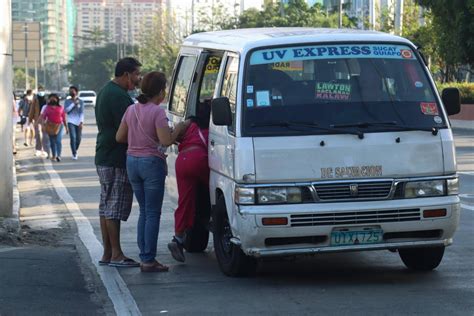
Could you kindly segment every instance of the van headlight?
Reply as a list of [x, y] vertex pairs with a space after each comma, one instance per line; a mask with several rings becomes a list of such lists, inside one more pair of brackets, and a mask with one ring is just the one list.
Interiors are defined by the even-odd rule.
[[410, 182], [406, 183], [405, 188], [405, 198], [428, 197], [438, 196], [442, 196], [446, 194], [446, 180], [431, 180], [429, 181], [424, 181]]
[[257, 200], [258, 204], [272, 204], [293, 203], [301, 203], [302, 199], [301, 188], [297, 187], [269, 187], [265, 188], [257, 188]]
[[246, 205], [257, 204], [277, 204], [298, 203], [302, 203], [302, 189], [299, 187], [264, 187], [258, 188], [236, 187], [235, 192], [234, 199], [236, 204]]

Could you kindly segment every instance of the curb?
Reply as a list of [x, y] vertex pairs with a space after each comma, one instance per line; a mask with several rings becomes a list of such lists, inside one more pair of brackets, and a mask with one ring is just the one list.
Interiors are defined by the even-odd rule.
[[20, 229], [20, 197], [17, 183], [16, 168], [15, 160], [13, 158], [13, 165], [12, 169], [13, 175], [13, 200], [12, 213], [12, 217], [4, 218], [2, 222], [4, 227], [13, 232], [19, 233]]

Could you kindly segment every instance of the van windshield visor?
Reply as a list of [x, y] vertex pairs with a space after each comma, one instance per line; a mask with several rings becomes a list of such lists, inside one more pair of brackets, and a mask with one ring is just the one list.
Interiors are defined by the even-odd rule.
[[[243, 93], [243, 134], [247, 136], [315, 134], [339, 134], [342, 129], [348, 131], [376, 132], [400, 130], [430, 130], [446, 127], [446, 123], [427, 75], [412, 49], [408, 46], [388, 44], [340, 44], [285, 47], [257, 50], [251, 53], [246, 69]], [[308, 122], [320, 128], [300, 129], [288, 128], [282, 124], [264, 124], [268, 122], [303, 122]]]

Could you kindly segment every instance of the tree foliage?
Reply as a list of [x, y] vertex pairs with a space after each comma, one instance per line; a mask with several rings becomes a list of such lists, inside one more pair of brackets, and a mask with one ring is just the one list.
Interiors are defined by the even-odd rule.
[[[16, 67], [14, 67], [13, 72], [13, 87], [16, 89], [21, 89], [25, 87], [25, 73], [24, 68]], [[35, 80], [33, 76], [31, 76], [31, 70], [28, 72], [30, 72], [28, 76], [28, 83], [30, 88], [35, 86]]]
[[434, 46], [433, 55], [437, 60], [443, 75], [442, 81], [451, 81], [455, 79], [455, 74], [457, 69], [462, 64], [468, 64], [471, 68], [474, 64], [474, 1], [460, 0], [420, 0], [421, 4], [429, 8], [430, 12], [431, 26], [430, 35], [432, 35], [431, 42]]
[[[253, 9], [246, 10], [239, 18], [237, 27], [242, 28], [265, 27], [338, 27], [339, 15], [337, 12], [327, 13], [320, 4], [316, 4], [310, 7], [304, 0], [294, 0], [286, 4], [272, 2], [265, 6], [264, 10], [260, 11]], [[343, 14], [343, 27], [350, 28], [355, 28], [357, 20], [350, 18], [345, 14]]]
[[176, 33], [173, 31], [176, 27], [176, 23], [175, 19], [167, 14], [167, 12], [162, 11], [154, 17], [152, 26], [153, 32], [143, 32], [143, 35], [139, 39], [138, 51], [139, 59], [142, 64], [142, 72], [159, 71], [164, 72], [169, 78], [171, 75], [179, 48], [182, 39], [176, 37]]
[[[92, 49], [86, 49], [75, 56], [75, 59], [67, 66], [71, 73], [70, 82], [82, 89], [92, 90], [97, 91], [113, 77], [115, 65], [117, 58], [117, 45], [110, 43], [103, 47], [99, 47]], [[130, 52], [133, 48], [129, 46], [125, 49]]]

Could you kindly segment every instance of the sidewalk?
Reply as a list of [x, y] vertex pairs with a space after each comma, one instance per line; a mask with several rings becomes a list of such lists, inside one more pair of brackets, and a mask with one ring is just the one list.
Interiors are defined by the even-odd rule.
[[474, 130], [474, 104], [463, 104], [461, 107], [461, 112], [458, 114], [451, 116], [450, 115], [450, 120], [453, 127], [454, 128], [467, 129]]
[[[19, 146], [16, 161], [18, 188], [20, 199], [20, 232], [5, 227], [4, 222], [0, 231], [0, 290], [0, 315], [41, 315], [72, 314], [95, 315], [113, 314], [113, 308], [101, 283], [91, 265], [84, 262], [90, 262], [87, 252], [77, 238], [77, 230], [64, 203], [60, 200], [51, 184], [41, 159], [33, 156], [34, 148]], [[17, 134], [17, 142], [21, 144], [21, 135]]]

